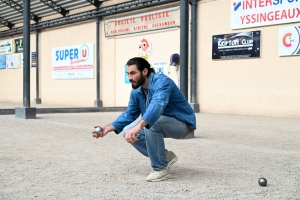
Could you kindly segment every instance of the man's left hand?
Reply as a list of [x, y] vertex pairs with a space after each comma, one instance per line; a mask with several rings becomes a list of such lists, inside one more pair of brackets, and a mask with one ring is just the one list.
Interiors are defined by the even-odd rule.
[[135, 127], [127, 131], [126, 132], [125, 139], [128, 143], [132, 144], [136, 141], [138, 140], [136, 136], [141, 130], [144, 127], [148, 124], [145, 120], [140, 120]]
[[128, 143], [132, 144], [136, 141], [138, 140], [136, 136], [136, 134], [137, 134], [142, 130], [136, 127], [135, 127], [127, 131], [126, 132], [125, 139]]

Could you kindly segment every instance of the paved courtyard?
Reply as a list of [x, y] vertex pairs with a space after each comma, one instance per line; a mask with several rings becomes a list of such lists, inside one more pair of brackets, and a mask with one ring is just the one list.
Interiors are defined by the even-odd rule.
[[[300, 199], [300, 119], [278, 118], [266, 117], [197, 113], [197, 129], [195, 133], [195, 138], [183, 140], [166, 139], [166, 148], [176, 153], [179, 159], [172, 169], [172, 179], [163, 182], [151, 183], [145, 181], [145, 177], [151, 172], [149, 160], [140, 154], [119, 135], [112, 133], [101, 139], [95, 140], [91, 135], [94, 125], [108, 124], [118, 116], [121, 112], [99, 112], [95, 113], [38, 114], [36, 119], [25, 120], [17, 118], [13, 115], [0, 115], [0, 199], [83, 199], [87, 200], [92, 199], [182, 199], [235, 199], [239, 200], [260, 199]], [[261, 177], [265, 177], [268, 181], [267, 187], [260, 187], [257, 180]]]

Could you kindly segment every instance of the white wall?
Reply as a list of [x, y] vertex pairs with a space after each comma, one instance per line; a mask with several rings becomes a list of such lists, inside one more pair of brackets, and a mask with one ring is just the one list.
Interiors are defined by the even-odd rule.
[[[197, 86], [198, 96], [201, 112], [210, 113], [221, 113], [251, 115], [291, 117], [300, 117], [300, 77], [299, 56], [278, 57], [278, 27], [293, 26], [297, 25], [297, 23], [286, 24], [237, 30], [230, 30], [230, 0], [218, 1], [201, 1], [198, 5], [198, 53], [199, 57], [198, 62], [198, 82]], [[212, 43], [211, 39], [212, 35], [222, 34], [247, 31], [261, 30], [261, 58], [229, 60], [215, 61], [211, 59], [212, 49]]]

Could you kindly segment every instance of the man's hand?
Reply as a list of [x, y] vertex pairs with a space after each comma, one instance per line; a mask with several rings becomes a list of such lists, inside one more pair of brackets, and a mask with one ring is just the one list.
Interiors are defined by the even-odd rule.
[[125, 139], [128, 143], [132, 144], [136, 141], [138, 140], [136, 136], [141, 130], [144, 127], [149, 123], [145, 122], [147, 121], [141, 120], [136, 126], [131, 129], [127, 131], [126, 132]]
[[136, 134], [138, 134], [141, 130], [142, 129], [138, 128], [135, 126], [135, 127], [127, 131], [126, 132], [125, 139], [128, 143], [132, 144], [136, 141], [138, 140], [136, 136]]
[[97, 139], [100, 137], [102, 138], [103, 137], [106, 135], [107, 135], [107, 133], [115, 130], [115, 129], [112, 125], [108, 124], [110, 125], [102, 126], [94, 126], [94, 128], [99, 127], [102, 129], [102, 132], [98, 134], [94, 131], [92, 132], [92, 136]]

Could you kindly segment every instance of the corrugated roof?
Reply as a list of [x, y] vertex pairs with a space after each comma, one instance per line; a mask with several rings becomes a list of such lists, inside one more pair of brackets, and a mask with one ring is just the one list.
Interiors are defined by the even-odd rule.
[[[101, 0], [31, 0], [31, 9], [30, 7], [31, 15], [31, 19], [35, 21], [41, 18], [49, 16], [60, 13], [59, 17], [67, 15], [69, 11], [87, 6], [92, 5], [96, 7], [100, 5]], [[16, 24], [23, 22], [23, 0], [0, 0], [0, 28], [7, 27], [7, 31]]]

